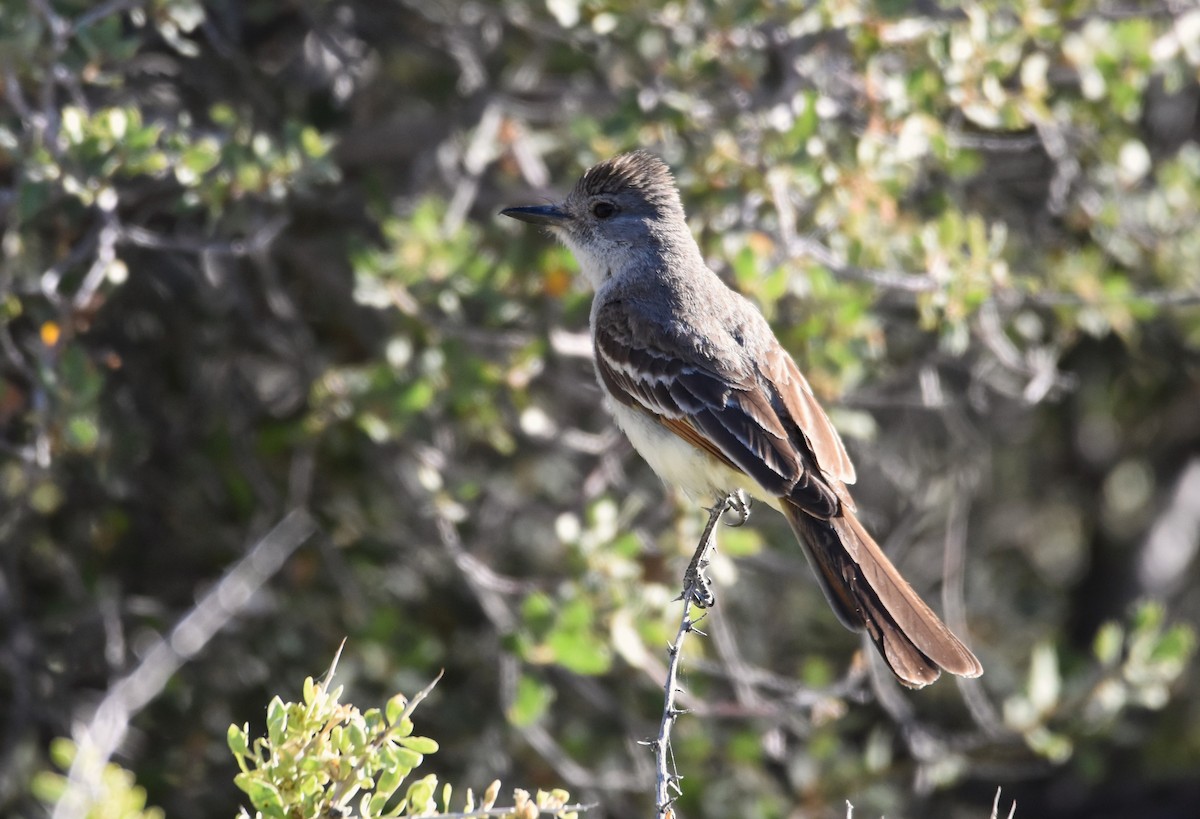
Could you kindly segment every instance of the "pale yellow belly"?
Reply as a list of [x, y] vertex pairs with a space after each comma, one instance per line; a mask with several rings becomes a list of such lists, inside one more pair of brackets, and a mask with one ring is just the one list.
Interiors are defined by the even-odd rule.
[[692, 497], [707, 503], [739, 489], [777, 509], [778, 499], [764, 492], [758, 483], [740, 471], [732, 469], [724, 463], [673, 434], [647, 414], [613, 402], [609, 402], [614, 419], [641, 456], [664, 482], [679, 488]]

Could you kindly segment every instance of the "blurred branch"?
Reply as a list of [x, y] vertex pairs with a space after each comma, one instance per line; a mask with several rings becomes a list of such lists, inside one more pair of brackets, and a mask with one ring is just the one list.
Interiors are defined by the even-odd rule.
[[865, 635], [862, 639], [863, 649], [867, 657], [871, 688], [878, 703], [897, 726], [903, 742], [915, 760], [919, 763], [915, 788], [919, 791], [928, 791], [928, 783], [922, 784], [924, 763], [936, 763], [945, 757], [945, 743], [920, 722], [912, 705], [902, 693], [899, 685], [881, 657], [873, 649]]
[[1025, 294], [1020, 298], [1024, 303], [1047, 307], [1081, 307], [1097, 304], [1115, 303], [1126, 304], [1143, 303], [1158, 307], [1184, 307], [1200, 305], [1200, 291], [1182, 290], [1155, 290], [1135, 292], [1120, 297], [1094, 300], [1085, 298], [1076, 293], [1049, 291], [1037, 293]]
[[1018, 375], [1024, 383], [1018, 393], [1020, 398], [1030, 404], [1038, 404], [1050, 394], [1071, 389], [1075, 383], [1074, 376], [1059, 372], [1057, 356], [1051, 348], [1036, 345], [1023, 353], [1010, 340], [1002, 325], [995, 299], [983, 303], [977, 314], [976, 334], [1000, 364], [1010, 372]]
[[[853, 664], [848, 667], [846, 675], [829, 686], [818, 689], [803, 684], [793, 677], [777, 674], [767, 669], [747, 664], [736, 670], [745, 682], [781, 697], [790, 711], [796, 708], [812, 708], [833, 699], [847, 697], [862, 699], [858, 695], [863, 678], [859, 669]], [[720, 678], [730, 678], [735, 671], [723, 664], [700, 658], [692, 660], [692, 667], [709, 675]], [[764, 715], [775, 716], [783, 712], [778, 708], [761, 709]], [[709, 714], [713, 710], [699, 705], [688, 710]]]
[[24, 90], [18, 79], [18, 72], [13, 69], [12, 65], [7, 59], [0, 65], [3, 69], [5, 89], [5, 98], [8, 103], [26, 125], [36, 130], [40, 124], [28, 101], [25, 96]]
[[824, 266], [840, 279], [864, 282], [889, 290], [912, 294], [936, 291], [942, 285], [930, 274], [917, 274], [899, 271], [865, 268], [843, 263], [830, 249], [818, 241], [807, 237], [795, 236], [786, 245], [786, 251], [789, 256], [808, 256]]
[[[89, 268], [72, 299], [72, 306], [76, 309], [84, 308], [109, 274], [117, 258], [115, 248], [119, 234], [119, 226], [115, 215], [116, 197], [114, 196], [110, 207], [101, 207], [100, 212], [100, 224], [96, 236], [96, 252]], [[56, 286], [54, 296], [58, 295]], [[44, 276], [43, 285], [47, 282]], [[51, 294], [47, 294], [48, 298], [52, 298]]]
[[1044, 149], [1054, 166], [1054, 172], [1049, 184], [1046, 205], [1046, 210], [1053, 216], [1062, 216], [1067, 208], [1069, 196], [1077, 180], [1082, 175], [1082, 167], [1077, 155], [1077, 149], [1069, 143], [1067, 129], [1055, 121], [1042, 115], [1038, 107], [1031, 104], [1023, 104], [1019, 106], [1027, 120], [1032, 122], [1039, 135]]
[[1176, 591], [1187, 582], [1191, 567], [1200, 549], [1200, 457], [1193, 456], [1183, 469], [1165, 508], [1154, 523], [1140, 550], [1137, 569], [1139, 582], [1143, 590], [1152, 595], [1161, 596]]
[[591, 336], [588, 331], [572, 332], [556, 327], [550, 330], [549, 337], [550, 345], [556, 354], [564, 357], [585, 359], [590, 360], [593, 354]]
[[280, 215], [269, 219], [255, 230], [248, 238], [212, 241], [189, 239], [162, 235], [140, 227], [124, 225], [119, 227], [118, 243], [158, 250], [176, 251], [199, 254], [210, 253], [240, 257], [262, 252], [272, 244], [287, 226], [290, 221], [288, 217]]
[[[949, 514], [946, 529], [943, 559], [943, 575], [942, 602], [946, 623], [952, 631], [960, 635], [969, 635], [966, 611], [965, 590], [966, 547], [970, 509], [970, 493], [960, 492], [951, 496]], [[976, 724], [990, 736], [997, 736], [1004, 733], [1003, 724], [998, 711], [987, 695], [979, 680], [955, 677], [955, 681]], [[955, 480], [955, 486], [962, 486], [964, 481]]]
[[1112, 20], [1143, 19], [1150, 17], [1163, 17], [1176, 18], [1181, 16], [1187, 11], [1194, 8], [1194, 4], [1189, 0], [1166, 0], [1165, 2], [1153, 3], [1140, 2], [1125, 4], [1114, 3], [1105, 7], [1096, 9], [1080, 17], [1079, 25], [1092, 18]]
[[459, 231], [478, 194], [481, 176], [490, 163], [496, 150], [497, 139], [503, 120], [500, 105], [490, 102], [483, 110], [469, 144], [461, 157], [462, 174], [457, 181], [454, 192], [445, 214], [442, 227], [448, 235]]
[[108, 0], [75, 18], [71, 25], [72, 34], [77, 34], [90, 25], [111, 15], [123, 12], [136, 7], [144, 5], [144, 0]]
[[100, 792], [100, 783], [105, 767], [126, 736], [132, 718], [161, 692], [171, 677], [186, 661], [200, 652], [215, 635], [243, 611], [258, 591], [283, 565], [293, 552], [315, 532], [316, 524], [305, 509], [296, 509], [291, 512], [249, 550], [165, 637], [156, 642], [133, 671], [110, 688], [87, 724], [76, 726], [74, 731], [77, 753], [68, 773], [65, 793], [55, 806], [52, 819], [72, 819], [86, 815]]
[[992, 153], [1022, 153], [1040, 148], [1042, 144], [1040, 137], [1035, 134], [991, 134], [969, 133], [958, 131], [951, 131], [947, 134], [950, 144], [956, 147], [984, 151]]
[[[467, 812], [437, 813], [435, 819], [489, 819], [496, 817], [501, 819], [519, 814], [525, 816], [525, 812], [519, 812], [512, 806], [505, 806]], [[578, 803], [558, 807], [541, 809], [531, 816], [540, 816], [544, 815], [556, 817], [573, 812], [585, 812], [596, 807], [598, 803]], [[534, 803], [526, 803], [527, 806]]]
[[[784, 235], [786, 254], [794, 257], [805, 256], [815, 260], [840, 279], [867, 283], [894, 292], [913, 294], [934, 292], [944, 284], [929, 274], [895, 270], [860, 267], [844, 263], [831, 249], [815, 239], [799, 236], [789, 239]], [[988, 302], [1009, 307], [1027, 305], [1046, 307], [1082, 307], [1091, 305], [1144, 303], [1161, 307], [1193, 306], [1200, 304], [1200, 291], [1184, 290], [1160, 290], [1138, 291], [1114, 297], [1090, 299], [1076, 293], [1059, 291], [1046, 291], [1027, 293], [996, 288], [997, 295]]]
[[723, 665], [728, 669], [728, 679], [733, 688], [734, 694], [739, 706], [748, 711], [760, 711], [763, 706], [762, 700], [750, 680], [750, 669], [738, 649], [736, 640], [725, 618], [718, 616], [710, 617], [713, 641]]
[[645, 781], [633, 774], [623, 774], [617, 771], [595, 772], [575, 761], [561, 744], [555, 740], [542, 724], [532, 723], [520, 727], [521, 735], [556, 772], [574, 788], [579, 787], [597, 789], [607, 792], [621, 791], [632, 791], [644, 787]]
[[524, 593], [533, 588], [532, 584], [522, 582], [499, 574], [466, 550], [454, 523], [445, 512], [439, 509], [436, 519], [437, 529], [443, 545], [452, 557], [484, 613], [497, 631], [503, 634], [510, 633], [515, 627], [514, 618], [504, 596]]
[[59, 83], [67, 85], [78, 106], [86, 109], [86, 103], [75, 72], [62, 65], [58, 60], [66, 52], [71, 38], [72, 30], [65, 18], [55, 12], [48, 0], [30, 0], [30, 4], [42, 17], [52, 38], [51, 52], [42, 68], [45, 74], [42, 78], [39, 115], [31, 121], [46, 147], [56, 156], [60, 155], [61, 150], [57, 144], [58, 128], [60, 114], [56, 100], [55, 89]]

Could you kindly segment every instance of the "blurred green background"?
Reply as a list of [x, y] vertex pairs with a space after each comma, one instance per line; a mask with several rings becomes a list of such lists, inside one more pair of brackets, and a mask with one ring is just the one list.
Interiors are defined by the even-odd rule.
[[1172, 2], [985, 3], [554, 0], [211, 0], [2, 0], [0, 29], [0, 814], [46, 816], [29, 783], [54, 766], [49, 755], [247, 549], [292, 509], [311, 511], [319, 532], [138, 712], [116, 758], [171, 818], [232, 816], [241, 802], [225, 737], [230, 722], [261, 727], [271, 695], [294, 700], [348, 636], [338, 678], [363, 709], [447, 673], [415, 719], [442, 747], [431, 769], [479, 792], [495, 777], [529, 787], [565, 786], [598, 817], [650, 816], [653, 770], [644, 740], [656, 732], [674, 597], [704, 514], [663, 489], [606, 418], [588, 360], [587, 303], [566, 250], [496, 212], [562, 194], [590, 163], [638, 146], [658, 152], [675, 170], [693, 230], [714, 269], [761, 306], [828, 406], [857, 463], [862, 516], [917, 588], [960, 628], [987, 668], [981, 681], [904, 693], [873, 672], [855, 637], [835, 623], [781, 519], [763, 508], [744, 529], [722, 531], [708, 639], [690, 641], [675, 748], [685, 817], [801, 817], [854, 816], [986, 817], [998, 785], [1023, 817], [1192, 817], [1200, 814], [1200, 686], [1191, 657], [1200, 590], [1200, 11]]

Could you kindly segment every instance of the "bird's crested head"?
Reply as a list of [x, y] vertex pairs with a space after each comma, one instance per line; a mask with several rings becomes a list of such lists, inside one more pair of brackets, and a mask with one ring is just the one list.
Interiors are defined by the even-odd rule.
[[655, 268], [657, 259], [666, 255], [694, 257], [700, 265], [699, 252], [688, 230], [675, 180], [666, 164], [653, 154], [638, 150], [600, 162], [586, 171], [562, 203], [515, 207], [502, 210], [503, 215], [549, 228], [575, 255], [586, 278], [596, 288], [612, 276], [639, 266]]
[[594, 165], [580, 178], [568, 199], [578, 202], [598, 201], [611, 197], [618, 197], [634, 200], [641, 200], [655, 211], [665, 214], [669, 212], [683, 212], [675, 180], [668, 166], [658, 157], [646, 151], [638, 150], [617, 156]]

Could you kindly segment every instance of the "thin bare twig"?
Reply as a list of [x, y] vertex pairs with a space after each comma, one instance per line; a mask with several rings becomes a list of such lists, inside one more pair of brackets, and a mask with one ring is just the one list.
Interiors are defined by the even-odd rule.
[[[780, 704], [761, 709], [763, 715], [772, 717], [806, 708], [811, 708], [834, 699], [860, 697], [864, 676], [856, 666], [851, 665], [844, 676], [829, 686], [818, 688], [807, 686], [792, 677], [778, 674], [766, 669], [743, 662], [736, 670], [723, 663], [698, 658], [692, 662], [694, 669], [712, 677], [725, 679], [733, 683], [735, 677], [754, 688], [776, 696]], [[690, 710], [707, 713], [713, 710], [707, 707], [696, 707]]]
[[725, 496], [709, 510], [710, 515], [684, 577], [683, 591], [679, 598], [683, 601], [683, 610], [676, 638], [668, 649], [669, 659], [664, 687], [664, 704], [658, 736], [648, 743], [654, 750], [656, 763], [656, 816], [660, 819], [675, 819], [672, 807], [675, 797], [682, 793], [679, 784], [680, 778], [675, 768], [670, 740], [671, 731], [677, 718], [686, 711], [677, 707], [675, 702], [678, 691], [678, 675], [683, 643], [687, 635], [692, 632], [702, 633], [695, 627], [701, 618], [693, 619], [690, 612], [693, 604], [705, 609], [716, 602], [704, 570], [708, 567], [715, 540], [713, 534], [716, 523], [728, 509], [745, 509], [745, 500], [735, 500], [733, 496]]
[[1174, 488], [1152, 525], [1139, 551], [1137, 562], [1137, 574], [1140, 593], [1163, 599], [1184, 587], [1192, 576], [1192, 568], [1200, 551], [1200, 457], [1193, 456], [1180, 472]]
[[[391, 724], [390, 728], [380, 733], [368, 746], [368, 752], [377, 752], [389, 740], [400, 733], [401, 726], [414, 712], [417, 707], [433, 690], [444, 674], [444, 669], [439, 671], [432, 681], [408, 700], [402, 713]], [[330, 796], [330, 804], [336, 806], [341, 804], [352, 791], [357, 791], [361, 784], [360, 776], [355, 773], [343, 777]], [[323, 683], [326, 687], [331, 685], [338, 659], [345, 644], [344, 639]], [[361, 756], [364, 761], [356, 770], [360, 769], [371, 753], [366, 753]]]
[[165, 236], [137, 226], [121, 225], [118, 240], [118, 244], [130, 244], [151, 249], [201, 254], [206, 253], [242, 257], [258, 253], [271, 245], [287, 226], [289, 220], [282, 215], [268, 220], [245, 239], [230, 239], [213, 241]]
[[911, 294], [925, 293], [936, 291], [941, 285], [937, 279], [926, 273], [918, 274], [900, 270], [891, 270], [863, 268], [848, 264], [839, 259], [833, 250], [816, 240], [808, 237], [797, 236], [787, 244], [786, 251], [789, 256], [807, 256], [829, 269], [834, 275], [841, 279], [865, 282], [888, 290]]
[[[965, 584], [966, 545], [969, 517], [969, 495], [963, 500], [956, 494], [952, 499], [947, 523], [943, 559], [943, 580], [942, 602], [947, 624], [956, 634], [965, 635], [967, 631], [965, 596], [964, 588]], [[954, 677], [963, 699], [975, 722], [991, 737], [1005, 733], [999, 713], [978, 680]]]
[[125, 737], [132, 718], [161, 692], [173, 674], [204, 647], [225, 625], [242, 611], [262, 586], [279, 570], [294, 551], [312, 535], [317, 526], [307, 511], [298, 509], [291, 512], [249, 550], [167, 635], [157, 641], [134, 670], [110, 688], [89, 721], [75, 728], [76, 754], [67, 775], [66, 790], [55, 806], [52, 819], [68, 819], [85, 815], [103, 792], [101, 782], [106, 765]]
[[1200, 290], [1158, 290], [1136, 291], [1126, 294], [1087, 300], [1079, 294], [1071, 292], [1048, 291], [1028, 294], [1023, 297], [1023, 301], [1036, 306], [1049, 307], [1081, 307], [1093, 305], [1118, 304], [1144, 304], [1160, 308], [1183, 307], [1192, 307], [1200, 304]]
[[[888, 291], [914, 296], [939, 290], [945, 284], [928, 273], [920, 273], [898, 269], [863, 268], [846, 263], [831, 249], [816, 239], [805, 236], [784, 237], [785, 252], [788, 257], [809, 257], [825, 267], [836, 277], [843, 280], [864, 282]], [[1080, 307], [1111, 304], [1146, 304], [1156, 307], [1191, 307], [1200, 304], [1200, 290], [1148, 290], [1091, 299], [1076, 293], [1059, 291], [1024, 292], [997, 289], [997, 293], [988, 303], [1010, 308], [1024, 305], [1042, 307]]]
[[[995, 795], [990, 819], [999, 819], [999, 808], [1001, 793], [1001, 788], [998, 787]], [[1007, 815], [1007, 819], [1015, 819], [1016, 803], [1014, 799], [1011, 804], [1011, 808]]]
[[461, 227], [478, 194], [482, 175], [492, 160], [498, 135], [504, 120], [501, 106], [493, 102], [486, 106], [479, 119], [473, 137], [461, 156], [462, 175], [457, 179], [454, 192], [441, 225], [448, 235], [457, 232]]
[[[115, 213], [115, 195], [112, 207], [100, 208], [100, 224], [93, 261], [72, 299], [73, 306], [77, 309], [82, 309], [87, 305], [110, 272], [117, 258], [115, 248], [119, 232], [119, 228]], [[55, 281], [54, 296], [57, 297], [57, 281]]]
[[111, 15], [124, 12], [142, 4], [141, 0], [109, 0], [74, 18], [71, 24], [71, 30], [73, 34], [77, 34], [81, 31], [94, 23]]
[[[516, 811], [514, 806], [507, 807], [495, 807], [484, 810], [454, 813], [441, 813], [437, 815], [439, 819], [486, 819], [490, 817], [501, 817], [515, 815]], [[539, 809], [538, 815], [558, 816], [566, 813], [577, 812], [585, 812], [597, 806], [598, 803], [578, 803], [555, 808], [547, 808]]]

